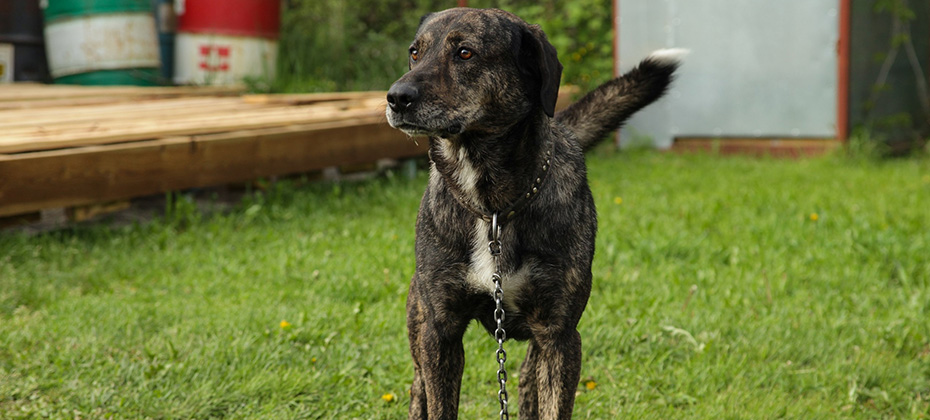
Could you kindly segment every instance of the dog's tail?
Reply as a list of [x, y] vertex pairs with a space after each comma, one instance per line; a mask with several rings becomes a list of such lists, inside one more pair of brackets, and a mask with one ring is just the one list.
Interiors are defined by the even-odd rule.
[[556, 115], [556, 120], [562, 123], [574, 133], [583, 150], [588, 150], [605, 138], [607, 134], [621, 127], [632, 114], [658, 99], [666, 92], [672, 81], [675, 70], [679, 67], [681, 58], [687, 54], [689, 50], [673, 48], [655, 51], [642, 61], [634, 68], [623, 75], [601, 85]]

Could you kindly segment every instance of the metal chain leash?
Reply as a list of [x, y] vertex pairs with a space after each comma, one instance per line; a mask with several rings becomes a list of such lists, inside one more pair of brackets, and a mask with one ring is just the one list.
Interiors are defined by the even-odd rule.
[[489, 235], [489, 250], [494, 261], [495, 270], [491, 277], [494, 284], [494, 299], [496, 307], [494, 313], [494, 318], [496, 322], [496, 328], [494, 336], [498, 343], [498, 348], [496, 353], [496, 357], [499, 364], [497, 375], [500, 388], [498, 394], [500, 405], [500, 420], [509, 420], [508, 403], [508, 394], [506, 388], [507, 379], [506, 362], [506, 353], [503, 344], [506, 339], [506, 331], [504, 330], [503, 323], [505, 319], [505, 312], [503, 308], [503, 301], [502, 278], [500, 274], [499, 260], [502, 252], [502, 245], [500, 240], [501, 234], [501, 228], [498, 222], [498, 214], [492, 214], [491, 229]]

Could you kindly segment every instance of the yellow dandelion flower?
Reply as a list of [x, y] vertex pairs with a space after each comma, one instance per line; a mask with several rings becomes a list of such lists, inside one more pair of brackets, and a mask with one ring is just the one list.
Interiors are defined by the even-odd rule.
[[585, 386], [587, 390], [593, 390], [598, 386], [597, 382], [593, 381], [594, 380], [590, 380], [585, 382]]
[[623, 199], [620, 197], [614, 197], [613, 201], [616, 205], [620, 205], [623, 203]]
[[811, 213], [809, 217], [811, 221], [815, 221], [815, 222], [819, 220], [819, 215], [816, 213]]
[[318, 359], [316, 357], [312, 357], [311, 359], [311, 363], [316, 363]]
[[387, 394], [383, 394], [381, 397], [382, 400], [388, 403], [393, 402], [395, 398], [394, 394], [390, 393], [385, 393]]
[[285, 320], [282, 320], [279, 325], [281, 329], [287, 329], [291, 327], [292, 325], [292, 324]]

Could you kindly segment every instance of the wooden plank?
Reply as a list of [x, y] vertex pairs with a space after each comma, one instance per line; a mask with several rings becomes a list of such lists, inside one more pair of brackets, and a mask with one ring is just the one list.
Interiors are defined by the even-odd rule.
[[69, 220], [78, 222], [88, 220], [97, 216], [111, 213], [127, 209], [131, 207], [131, 202], [127, 200], [120, 200], [120, 201], [101, 203], [97, 203], [86, 205], [71, 207], [65, 210]]
[[163, 87], [111, 86], [46, 85], [36, 84], [9, 84], [0, 86], [0, 102], [60, 98], [103, 97], [119, 97], [123, 96], [144, 97], [170, 97], [200, 95], [240, 95], [245, 89], [240, 86], [197, 86]]
[[51, 107], [74, 107], [101, 104], [124, 103], [148, 99], [156, 99], [198, 96], [221, 97], [237, 96], [244, 90], [240, 88], [214, 87], [186, 87], [172, 88], [146, 87], [118, 88], [74, 86], [54, 85], [39, 85], [19, 90], [6, 88], [5, 85], [0, 85], [0, 110], [16, 110], [39, 109]]
[[690, 137], [688, 138], [676, 138], [670, 150], [678, 152], [710, 152], [728, 155], [740, 154], [744, 155], [782, 157], [792, 158], [816, 156], [822, 155], [832, 151], [842, 146], [841, 142], [833, 138], [706, 138]]
[[[0, 111], [0, 132], [8, 136], [33, 132], [47, 133], [53, 125], [55, 129], [67, 127], [69, 123], [82, 122], [97, 126], [104, 122], [112, 121], [123, 123], [129, 119], [138, 120], [161, 120], [190, 118], [198, 114], [223, 114], [230, 111], [247, 112], [252, 111], [268, 113], [272, 109], [286, 110], [299, 108], [285, 104], [268, 103], [264, 104], [248, 103], [237, 97], [191, 97], [136, 101], [129, 103], [109, 103], [92, 106], [74, 107], [57, 107], [38, 110], [26, 110]], [[300, 106], [304, 108], [311, 106], [315, 109], [332, 109], [341, 110], [382, 107], [383, 100], [370, 98], [363, 100], [344, 100], [324, 102]], [[86, 131], [87, 125], [74, 125], [78, 131]]]
[[91, 122], [61, 129], [38, 127], [30, 133], [15, 132], [0, 138], [0, 153], [14, 153], [91, 145], [143, 140], [180, 135], [189, 135], [264, 128], [277, 126], [369, 117], [377, 115], [383, 116], [383, 109], [364, 107], [360, 109], [341, 110], [337, 109], [321, 109], [313, 107], [288, 107], [279, 109], [229, 112], [220, 115], [176, 117], [167, 122], [136, 119], [124, 121], [116, 124], [102, 125]]
[[290, 109], [286, 112], [258, 113], [253, 111], [239, 112], [230, 112], [220, 115], [196, 115], [163, 119], [132, 119], [121, 122], [111, 122], [103, 124], [94, 121], [71, 125], [29, 128], [24, 131], [12, 130], [0, 140], [0, 152], [21, 152], [85, 146], [90, 145], [154, 139], [168, 136], [202, 134], [272, 127], [313, 122], [334, 121], [376, 115], [381, 112], [366, 109], [350, 111], [332, 110], [300, 110]]
[[98, 97], [74, 98], [62, 98], [36, 99], [4, 102], [0, 100], [0, 111], [13, 110], [30, 110], [54, 107], [72, 107], [113, 103], [124, 103], [136, 100], [136, 97], [125, 97], [110, 98]]
[[34, 110], [0, 111], [0, 131], [5, 135], [15, 134], [14, 129], [26, 129], [18, 132], [34, 131], [37, 127], [64, 126], [69, 123], [119, 121], [130, 119], [163, 119], [174, 116], [189, 116], [195, 114], [219, 113], [229, 110], [262, 109], [260, 105], [246, 104], [236, 98], [196, 97], [194, 98], [168, 99], [137, 101], [129, 103], [114, 104], [110, 103], [94, 106], [72, 107], [58, 107]]
[[243, 95], [243, 101], [248, 103], [263, 104], [277, 104], [300, 105], [333, 101], [341, 101], [357, 99], [380, 99], [386, 101], [387, 91], [360, 91], [356, 92], [333, 92], [321, 93], [299, 94], [273, 94], [251, 95]]
[[248, 181], [256, 178], [312, 171], [335, 165], [364, 163], [383, 158], [399, 158], [423, 155], [429, 142], [421, 140], [418, 145], [402, 133], [386, 125], [380, 116], [353, 121], [324, 123], [198, 136], [191, 136], [64, 150], [7, 155], [0, 155], [0, 216], [20, 214], [50, 207], [63, 207], [119, 200], [180, 189]]

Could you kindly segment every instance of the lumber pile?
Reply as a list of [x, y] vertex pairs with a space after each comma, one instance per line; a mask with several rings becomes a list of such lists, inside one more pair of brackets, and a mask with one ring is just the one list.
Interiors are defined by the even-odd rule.
[[182, 189], [247, 181], [265, 177], [318, 170], [326, 167], [373, 162], [382, 158], [399, 158], [424, 154], [425, 141], [417, 145], [384, 122], [384, 92], [365, 92], [283, 95], [241, 95], [239, 90], [228, 88], [167, 88], [0, 85], [0, 217], [37, 211], [45, 208], [87, 205]]

